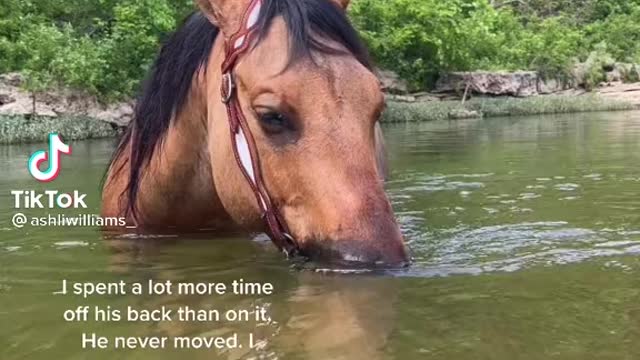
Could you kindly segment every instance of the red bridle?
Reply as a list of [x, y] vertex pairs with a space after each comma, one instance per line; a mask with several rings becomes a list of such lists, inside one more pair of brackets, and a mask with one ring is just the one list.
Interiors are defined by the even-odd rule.
[[226, 53], [225, 60], [222, 65], [222, 81], [221, 90], [222, 100], [226, 107], [230, 129], [231, 140], [234, 154], [239, 167], [245, 178], [253, 191], [266, 223], [269, 229], [270, 236], [275, 245], [288, 256], [293, 256], [297, 254], [298, 250], [297, 244], [289, 232], [287, 226], [278, 209], [273, 203], [265, 184], [262, 175], [260, 160], [255, 141], [242, 110], [237, 94], [233, 70], [238, 60], [250, 47], [254, 36], [263, 0], [253, 0], [249, 6], [242, 20], [241, 27], [237, 33], [230, 37], [226, 45]]

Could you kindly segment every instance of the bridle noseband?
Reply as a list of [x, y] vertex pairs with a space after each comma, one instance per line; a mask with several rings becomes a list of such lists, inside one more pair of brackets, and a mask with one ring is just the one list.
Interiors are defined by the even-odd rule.
[[231, 141], [235, 158], [240, 169], [251, 188], [255, 196], [269, 230], [270, 237], [274, 244], [288, 256], [294, 256], [298, 254], [298, 247], [277, 207], [273, 203], [263, 180], [259, 156], [256, 144], [239, 102], [233, 71], [240, 56], [247, 52], [256, 33], [256, 27], [262, 5], [262, 0], [253, 0], [249, 6], [242, 20], [241, 27], [239, 31], [229, 38], [225, 46], [226, 50], [225, 59], [222, 65], [222, 80], [221, 91], [222, 101], [226, 107], [230, 129]]

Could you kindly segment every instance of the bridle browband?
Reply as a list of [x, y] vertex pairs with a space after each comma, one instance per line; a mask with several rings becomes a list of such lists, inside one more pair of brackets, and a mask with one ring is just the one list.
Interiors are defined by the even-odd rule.
[[272, 201], [263, 179], [260, 163], [260, 159], [254, 139], [239, 102], [233, 71], [238, 59], [247, 52], [251, 45], [256, 29], [263, 1], [259, 0], [252, 0], [242, 20], [240, 29], [232, 36], [228, 40], [225, 46], [225, 59], [222, 65], [222, 78], [221, 91], [222, 101], [226, 107], [230, 129], [231, 141], [235, 158], [240, 169], [251, 188], [255, 196], [263, 217], [269, 229], [269, 235], [274, 244], [289, 257], [297, 255], [299, 250], [295, 240], [290, 234], [287, 225], [277, 207]]

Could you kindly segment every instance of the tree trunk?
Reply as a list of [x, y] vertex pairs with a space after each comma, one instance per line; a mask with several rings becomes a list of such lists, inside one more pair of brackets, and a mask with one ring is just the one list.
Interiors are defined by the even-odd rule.
[[32, 118], [35, 118], [37, 114], [37, 95], [35, 91], [33, 92], [32, 93]]

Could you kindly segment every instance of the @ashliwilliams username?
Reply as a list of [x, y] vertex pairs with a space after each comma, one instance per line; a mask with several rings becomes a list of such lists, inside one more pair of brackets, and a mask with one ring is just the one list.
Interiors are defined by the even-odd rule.
[[112, 217], [103, 217], [93, 214], [85, 214], [72, 216], [68, 216], [63, 214], [51, 215], [41, 217], [32, 217], [30, 223], [31, 226], [38, 227], [45, 227], [49, 226], [56, 227], [122, 227], [126, 226], [126, 222], [124, 218]]

